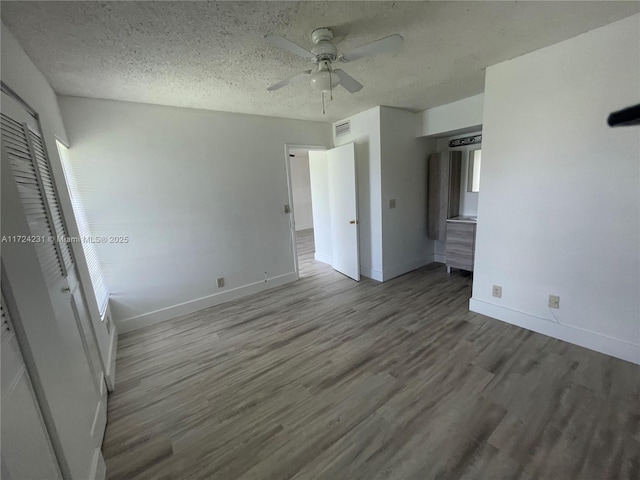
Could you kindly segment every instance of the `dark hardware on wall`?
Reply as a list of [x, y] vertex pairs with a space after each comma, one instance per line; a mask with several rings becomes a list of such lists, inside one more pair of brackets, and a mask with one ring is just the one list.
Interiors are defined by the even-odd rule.
[[482, 142], [482, 135], [476, 135], [467, 137], [460, 138], [449, 141], [448, 145], [452, 148], [454, 147], [458, 147], [475, 144]]
[[610, 113], [607, 122], [610, 127], [627, 126], [640, 125], [640, 104]]

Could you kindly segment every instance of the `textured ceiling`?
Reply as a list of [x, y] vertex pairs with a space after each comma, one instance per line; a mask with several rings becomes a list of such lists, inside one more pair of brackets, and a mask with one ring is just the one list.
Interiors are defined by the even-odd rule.
[[[59, 94], [111, 99], [314, 120], [334, 121], [377, 105], [400, 107], [416, 111], [447, 103], [484, 91], [484, 68], [639, 12], [638, 2], [233, 2], [27, 2], [2, 2], [2, 19]], [[406, 39], [400, 51], [345, 64], [341, 67], [365, 85], [363, 90], [353, 95], [338, 87], [323, 116], [320, 94], [303, 81], [274, 92], [265, 91], [269, 85], [312, 66], [310, 62], [267, 44], [262, 37], [267, 34], [279, 34], [307, 48], [311, 47], [310, 32], [321, 25], [335, 28], [340, 52], [398, 32]]]

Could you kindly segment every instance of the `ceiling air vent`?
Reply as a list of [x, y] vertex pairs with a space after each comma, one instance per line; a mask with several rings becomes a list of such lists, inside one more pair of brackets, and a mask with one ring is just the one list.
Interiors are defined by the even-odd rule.
[[347, 122], [340, 123], [335, 125], [335, 135], [336, 137], [348, 134], [350, 133], [350, 121], [345, 121]]

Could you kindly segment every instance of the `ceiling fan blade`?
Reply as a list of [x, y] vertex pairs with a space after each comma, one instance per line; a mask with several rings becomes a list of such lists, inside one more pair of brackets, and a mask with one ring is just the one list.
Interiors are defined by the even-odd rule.
[[359, 91], [364, 87], [356, 80], [344, 71], [340, 69], [333, 70], [339, 77], [340, 81], [340, 85], [342, 85], [345, 89], [351, 93], [355, 93]]
[[304, 58], [309, 59], [314, 59], [315, 55], [311, 52], [298, 45], [291, 41], [279, 35], [268, 35], [264, 37], [270, 44], [288, 51]]
[[305, 76], [310, 74], [312, 70], [306, 70], [308, 71], [301, 72], [297, 74], [283, 80], [267, 88], [268, 91], [273, 91], [281, 88], [295, 81], [300, 79]]
[[353, 61], [362, 58], [378, 54], [397, 50], [403, 44], [403, 38], [400, 34], [396, 34], [383, 38], [363, 46], [354, 49], [340, 56], [340, 60], [347, 62]]

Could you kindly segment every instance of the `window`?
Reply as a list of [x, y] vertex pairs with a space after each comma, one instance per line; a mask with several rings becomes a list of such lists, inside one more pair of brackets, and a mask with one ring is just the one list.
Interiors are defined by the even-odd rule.
[[90, 241], [91, 234], [88, 221], [75, 177], [73, 171], [69, 149], [57, 140], [57, 146], [72, 204], [73, 209], [79, 232], [82, 245], [89, 271], [92, 285], [102, 320], [108, 304], [109, 294], [102, 272], [95, 248], [94, 244]]

